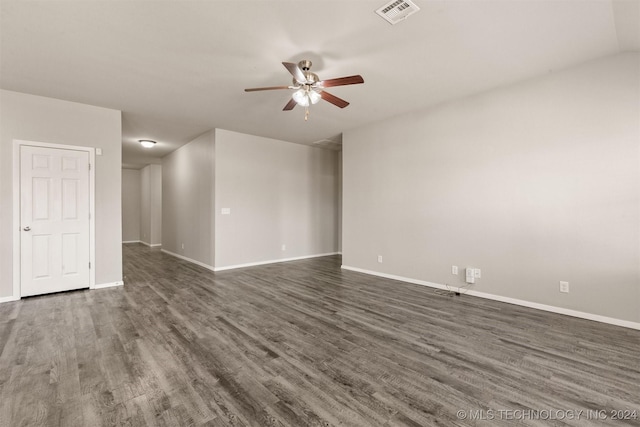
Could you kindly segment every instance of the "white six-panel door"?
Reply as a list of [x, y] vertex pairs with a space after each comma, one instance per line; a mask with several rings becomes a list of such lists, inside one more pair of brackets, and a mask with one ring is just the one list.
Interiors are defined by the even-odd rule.
[[29, 146], [20, 146], [20, 161], [21, 263], [21, 297], [90, 287], [90, 263], [89, 152]]

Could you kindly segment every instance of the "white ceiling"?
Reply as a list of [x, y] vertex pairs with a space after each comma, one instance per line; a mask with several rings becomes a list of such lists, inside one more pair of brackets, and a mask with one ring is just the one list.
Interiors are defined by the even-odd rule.
[[[373, 12], [386, 1], [353, 0], [231, 1], [0, 1], [0, 86], [5, 89], [123, 110], [123, 163], [132, 167], [159, 162], [159, 158], [209, 129], [220, 128], [305, 144], [328, 139], [338, 142], [344, 130], [557, 70], [582, 62], [628, 50], [640, 50], [640, 0], [567, 0], [437, 1], [413, 0], [422, 10], [393, 27]], [[324, 101], [312, 107], [307, 123], [302, 108], [282, 112], [291, 94], [287, 91], [244, 93], [243, 88], [291, 84], [291, 78], [281, 61], [313, 60], [313, 69], [322, 79], [361, 74], [366, 84], [331, 88], [330, 92], [352, 103], [342, 110]], [[157, 147], [145, 151], [135, 141], [145, 138], [158, 141]]]

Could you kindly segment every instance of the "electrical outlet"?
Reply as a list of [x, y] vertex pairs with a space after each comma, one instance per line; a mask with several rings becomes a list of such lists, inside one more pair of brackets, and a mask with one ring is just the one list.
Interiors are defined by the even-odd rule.
[[559, 289], [561, 293], [569, 293], [569, 282], [564, 281], [560, 281], [559, 284]]
[[286, 245], [284, 244], [281, 245], [281, 250], [284, 251], [286, 250]]
[[470, 267], [467, 267], [465, 270], [465, 282], [470, 284], [474, 284], [475, 282], [475, 269]]
[[451, 273], [454, 275], [458, 275], [458, 266], [452, 265], [451, 269]]
[[477, 268], [475, 269], [474, 270], [474, 277], [477, 278], [481, 278], [481, 269]]
[[184, 243], [181, 244], [181, 249], [184, 249], [185, 247]]
[[383, 262], [382, 257], [382, 255], [378, 255], [377, 259], [378, 263], [382, 263]]

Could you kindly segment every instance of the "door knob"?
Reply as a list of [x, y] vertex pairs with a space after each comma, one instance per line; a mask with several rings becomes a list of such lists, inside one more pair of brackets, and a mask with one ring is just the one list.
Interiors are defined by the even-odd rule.
[[30, 231], [31, 230], [29, 226], [28, 226], [24, 228], [24, 231]]

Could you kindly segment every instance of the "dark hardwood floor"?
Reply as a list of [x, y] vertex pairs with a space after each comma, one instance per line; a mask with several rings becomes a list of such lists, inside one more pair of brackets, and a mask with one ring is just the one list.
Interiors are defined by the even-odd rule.
[[141, 245], [124, 245], [126, 287], [48, 295], [0, 305], [0, 426], [42, 426], [309, 426], [602, 425], [640, 425], [640, 332], [467, 296], [450, 297], [423, 287], [341, 270], [339, 256], [333, 256], [215, 273]]

